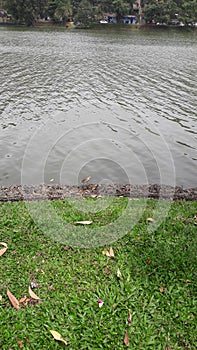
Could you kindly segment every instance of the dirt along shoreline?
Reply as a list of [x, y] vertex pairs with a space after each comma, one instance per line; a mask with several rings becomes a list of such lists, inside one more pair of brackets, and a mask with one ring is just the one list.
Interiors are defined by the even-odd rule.
[[197, 201], [197, 187], [184, 189], [181, 187], [175, 187], [155, 184], [149, 185], [141, 185], [119, 184], [110, 185], [90, 184], [86, 184], [78, 186], [72, 186], [53, 184], [43, 184], [39, 185], [20, 185], [0, 186], [0, 202], [15, 201], [51, 200], [61, 200], [72, 197], [85, 197], [96, 198], [108, 196], [120, 197], [120, 196], [132, 198], [149, 198], [175, 200], [184, 200]]

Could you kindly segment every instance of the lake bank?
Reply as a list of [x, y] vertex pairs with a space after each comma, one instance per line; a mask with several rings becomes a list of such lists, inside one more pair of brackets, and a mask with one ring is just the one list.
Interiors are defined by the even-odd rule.
[[77, 186], [55, 185], [46, 185], [44, 184], [40, 185], [23, 185], [0, 186], [0, 202], [15, 201], [56, 200], [59, 199], [63, 200], [72, 197], [83, 197], [96, 198], [108, 196], [134, 198], [148, 198], [161, 199], [176, 200], [197, 201], [197, 187], [184, 189], [182, 187], [164, 186], [155, 184], [149, 185], [142, 185], [118, 184], [110, 185], [92, 184]]
[[127, 31], [136, 30], [148, 31], [153, 30], [168, 30], [193, 31], [197, 30], [197, 26], [192, 26], [186, 25], [182, 26], [174, 25], [161, 25], [143, 24], [135, 23], [137, 24], [110, 23], [106, 24], [98, 23], [91, 23], [91, 24], [87, 26], [79, 25], [75, 25], [72, 21], [71, 23], [61, 24], [48, 21], [39, 21], [34, 24], [35, 25], [28, 26], [25, 24], [21, 24], [14, 22], [5, 22], [1, 21], [0, 23], [0, 27], [5, 27], [9, 28], [17, 27], [15, 28], [38, 29], [58, 29], [81, 30], [79, 29], [96, 30], [100, 31], [103, 30], [111, 31], [118, 30], [129, 30]]

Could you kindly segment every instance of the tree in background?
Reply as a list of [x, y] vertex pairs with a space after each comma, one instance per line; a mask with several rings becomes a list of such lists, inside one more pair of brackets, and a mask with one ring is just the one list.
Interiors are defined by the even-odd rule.
[[157, 0], [158, 1], [152, 0], [145, 0], [145, 4], [146, 4], [144, 11], [145, 15], [145, 19], [148, 23], [148, 21], [153, 21], [161, 23], [170, 23], [170, 21], [175, 20], [175, 19], [180, 22], [182, 22], [186, 24], [197, 21], [197, 0]]
[[51, 0], [49, 3], [48, 9], [48, 13], [51, 19], [55, 22], [61, 22], [65, 23], [68, 19], [68, 18], [72, 17], [72, 8], [70, 0]]
[[182, 14], [179, 14], [183, 16], [182, 21], [184, 21], [186, 24], [194, 22], [197, 22], [197, 0], [192, 0], [188, 1], [183, 1], [182, 4]]
[[32, 25], [34, 23], [35, 19], [37, 16], [37, 8], [36, 10], [37, 1], [35, 0], [7, 0], [7, 6], [6, 4], [7, 9], [13, 16], [18, 23], [24, 23], [28, 25]]
[[77, 23], [78, 23], [86, 27], [86, 26], [90, 26], [88, 25], [93, 22], [94, 18], [94, 12], [91, 4], [89, 0], [82, 0], [79, 4], [77, 12], [75, 17], [74, 18], [74, 22]]
[[130, 8], [129, 4], [123, 0], [113, 0], [113, 8], [114, 12], [116, 15], [117, 22], [119, 23], [122, 17], [126, 15], [128, 15]]
[[[102, 17], [102, 14], [107, 12], [116, 14], [118, 23], [124, 15], [133, 14], [133, 4], [136, 0], [2, 0], [0, 3], [2, 8], [8, 11], [18, 23], [24, 23], [28, 25], [33, 25], [38, 18], [42, 18], [49, 17], [56, 22], [60, 22], [64, 23], [67, 19], [73, 16], [78, 19], [78, 21], [92, 22], [96, 17]], [[170, 21], [175, 20], [188, 24], [195, 22], [197, 22], [197, 0], [141, 0], [141, 8], [143, 8], [145, 20], [147, 21], [153, 21], [161, 23], [170, 23]]]

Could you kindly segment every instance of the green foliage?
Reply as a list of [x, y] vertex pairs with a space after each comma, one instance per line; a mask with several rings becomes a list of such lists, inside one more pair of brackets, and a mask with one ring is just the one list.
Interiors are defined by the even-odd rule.
[[51, 19], [55, 22], [66, 22], [70, 16], [71, 18], [72, 16], [72, 8], [70, 0], [52, 0], [49, 2], [48, 13]]
[[37, 2], [36, 0], [30, 1], [32, 0], [8, 0], [7, 3], [7, 8], [8, 10], [14, 17], [19, 23], [24, 23], [28, 25], [32, 25], [37, 15], [38, 14], [36, 4], [37, 6]]
[[128, 3], [127, 3], [123, 0], [113, 0], [113, 8], [116, 15], [117, 22], [121, 22], [120, 21], [123, 16], [128, 14], [129, 12], [130, 7], [129, 7]]
[[[85, 24], [90, 23], [94, 20], [96, 14], [100, 14], [102, 18], [102, 13], [116, 13], [118, 23], [123, 15], [133, 14], [133, 4], [136, 0], [3, 0], [2, 5], [13, 17], [17, 22], [33, 25], [37, 18], [43, 18], [49, 16], [54, 22], [65, 22], [68, 18], [73, 17], [78, 21]], [[147, 21], [153, 21], [161, 23], [163, 22], [168, 23], [173, 20], [181, 22], [185, 24], [197, 22], [197, 0], [141, 0], [141, 6], [144, 12], [144, 19]]]
[[145, 8], [144, 7], [145, 19], [147, 21], [153, 21], [163, 23], [161, 22], [169, 23], [170, 21], [175, 20], [178, 22], [182, 22], [186, 24], [188, 23], [195, 22], [197, 21], [197, 0], [187, 0], [189, 1], [181, 0], [157, 0], [159, 1], [151, 0], [147, 0]]
[[77, 13], [74, 19], [75, 23], [78, 23], [83, 26], [87, 26], [91, 23], [92, 23], [94, 18], [94, 14], [92, 6], [89, 0], [82, 0], [79, 4], [78, 8]]

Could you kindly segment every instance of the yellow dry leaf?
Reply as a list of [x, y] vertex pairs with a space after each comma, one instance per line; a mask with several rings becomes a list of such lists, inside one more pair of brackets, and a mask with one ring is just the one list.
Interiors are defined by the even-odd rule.
[[154, 219], [150, 217], [146, 219], [148, 220], [146, 221], [150, 222], [154, 222]]
[[57, 340], [63, 342], [66, 346], [67, 344], [66, 340], [63, 339], [61, 335], [61, 334], [56, 331], [52, 330], [50, 330], [51, 333], [55, 340]]
[[107, 249], [105, 248], [102, 253], [103, 253], [103, 255], [109, 256], [109, 253]]
[[128, 331], [126, 331], [124, 339], [124, 343], [128, 348], [129, 346], [129, 342]]
[[0, 250], [0, 256], [1, 256], [6, 252], [8, 248], [7, 243], [1, 242], [0, 241], [0, 245], [5, 247], [1, 249]]
[[32, 297], [30, 298], [37, 300], [41, 300], [40, 297], [37, 296], [32, 290], [30, 286], [29, 287], [28, 291], [30, 296]]
[[79, 221], [75, 222], [75, 224], [88, 225], [92, 224], [93, 221], [87, 221], [89, 220], [85, 221]]
[[7, 295], [13, 307], [17, 309], [21, 309], [20, 308], [19, 302], [14, 295], [10, 292], [8, 288], [7, 289]]
[[111, 246], [109, 252], [110, 258], [114, 258], [114, 252], [112, 247]]
[[106, 249], [103, 250], [103, 254], [110, 258], [114, 258], [114, 252], [112, 247], [111, 246], [109, 251]]
[[130, 309], [128, 309], [128, 325], [130, 328], [132, 321], [132, 315]]
[[120, 269], [118, 267], [117, 272], [117, 277], [120, 278], [121, 278], [122, 275]]

